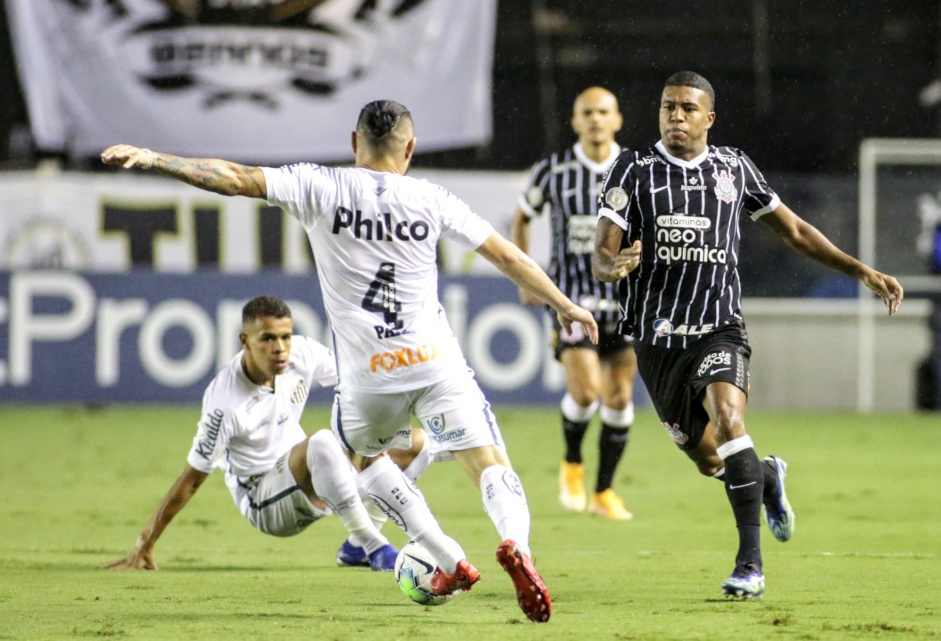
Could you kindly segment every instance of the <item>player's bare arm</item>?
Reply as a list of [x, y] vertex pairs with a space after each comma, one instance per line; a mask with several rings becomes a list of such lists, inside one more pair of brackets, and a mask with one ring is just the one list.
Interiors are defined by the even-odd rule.
[[592, 257], [592, 274], [599, 280], [606, 282], [616, 281], [625, 278], [628, 274], [639, 266], [641, 258], [641, 243], [638, 239], [629, 247], [621, 249], [623, 230], [611, 220], [605, 217], [600, 217], [596, 231], [594, 251]]
[[[531, 218], [522, 208], [517, 207], [514, 218], [511, 224], [511, 239], [524, 253], [529, 254], [530, 236], [530, 226]], [[536, 306], [542, 304], [542, 300], [524, 288], [520, 288], [520, 302], [525, 305]]]
[[154, 552], [154, 545], [164, 530], [177, 513], [186, 505], [209, 475], [188, 465], [164, 497], [161, 503], [140, 535], [133, 550], [124, 558], [108, 565], [106, 569], [134, 569], [157, 570]]
[[563, 327], [570, 332], [572, 322], [580, 322], [591, 341], [597, 344], [598, 332], [597, 324], [590, 312], [576, 305], [558, 289], [542, 269], [525, 252], [495, 231], [476, 251], [499, 269], [517, 285], [543, 300], [555, 310]]
[[124, 144], [118, 144], [105, 149], [101, 155], [102, 162], [109, 165], [119, 165], [126, 169], [135, 167], [147, 170], [151, 169], [201, 189], [228, 196], [243, 196], [257, 198], [266, 198], [267, 190], [263, 172], [260, 168], [240, 164], [219, 159], [203, 158], [186, 158]]
[[816, 228], [802, 219], [785, 205], [781, 204], [773, 211], [759, 218], [764, 222], [792, 249], [807, 256], [828, 267], [861, 281], [872, 291], [882, 298], [887, 307], [890, 315], [896, 312], [904, 296], [903, 288], [895, 278], [877, 271], [841, 251]]

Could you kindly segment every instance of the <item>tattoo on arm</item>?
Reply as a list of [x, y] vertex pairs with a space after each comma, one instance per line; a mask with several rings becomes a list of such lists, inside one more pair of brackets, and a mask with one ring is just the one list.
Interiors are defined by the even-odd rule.
[[186, 158], [164, 154], [160, 154], [154, 166], [160, 172], [199, 188], [224, 195], [240, 195], [259, 198], [267, 196], [256, 178], [256, 168], [219, 159], [199, 158]]

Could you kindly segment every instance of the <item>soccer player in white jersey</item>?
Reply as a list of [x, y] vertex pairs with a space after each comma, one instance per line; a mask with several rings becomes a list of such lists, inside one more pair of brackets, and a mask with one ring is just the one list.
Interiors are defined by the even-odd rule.
[[239, 510], [254, 527], [264, 533], [283, 537], [295, 535], [325, 515], [337, 514], [350, 534], [349, 543], [365, 550], [372, 570], [392, 571], [397, 552], [374, 526], [357, 490], [355, 473], [346, 454], [331, 433], [323, 429], [308, 438], [299, 422], [312, 385], [333, 386], [337, 380], [333, 356], [327, 348], [312, 339], [294, 335], [290, 308], [281, 300], [268, 296], [259, 296], [243, 307], [240, 339], [243, 349], [209, 384], [203, 396], [202, 416], [184, 469], [142, 531], [132, 552], [108, 567], [112, 569], [157, 569], [153, 546], [172, 519], [184, 507], [215, 468], [223, 469], [227, 485]]
[[439, 238], [450, 237], [479, 252], [518, 285], [534, 293], [554, 309], [564, 330], [579, 322], [592, 341], [597, 342], [597, 326], [590, 312], [574, 304], [523, 251], [501, 236], [463, 202], [439, 186], [405, 176], [417, 144], [410, 113], [394, 101], [375, 101], [363, 107], [351, 139], [356, 161], [354, 168], [330, 168], [310, 163], [274, 168], [251, 167], [216, 159], [190, 159], [124, 145], [111, 146], [101, 154], [104, 163], [152, 169], [212, 192], [261, 198], [282, 207], [304, 225], [316, 260], [323, 298], [335, 340], [339, 379], [333, 413], [333, 430], [350, 451], [356, 452], [362, 486], [398, 526], [429, 550], [438, 564], [431, 583], [438, 595], [469, 589], [480, 577], [456, 541], [445, 535], [416, 488], [383, 453], [390, 448], [408, 446], [411, 432], [403, 427], [414, 414], [435, 444], [455, 457], [481, 491], [484, 507], [502, 538], [496, 557], [512, 579], [520, 607], [531, 621], [546, 622], [551, 614], [551, 598], [532, 561], [529, 548], [530, 514], [520, 480], [510, 465], [498, 425], [461, 352], [437, 297], [436, 251]]
[[751, 351], [740, 304], [740, 283], [737, 269], [741, 219], [746, 215], [764, 223], [792, 249], [862, 282], [885, 301], [890, 315], [896, 312], [905, 292], [897, 280], [848, 256], [783, 203], [748, 156], [739, 149], [708, 144], [708, 132], [716, 118], [714, 88], [701, 74], [684, 70], [669, 77], [662, 88], [659, 112], [660, 140], [652, 146], [622, 152], [605, 179], [592, 263], [595, 276], [606, 282], [618, 281], [624, 317], [620, 329], [634, 337], [638, 368], [667, 434], [697, 467], [700, 473], [723, 481], [738, 531], [739, 546], [732, 575], [720, 586], [728, 598], [760, 598], [765, 588], [760, 541], [761, 506], [773, 536], [784, 543], [795, 531], [795, 515], [785, 494], [786, 463], [775, 455], [759, 459], [745, 425]]

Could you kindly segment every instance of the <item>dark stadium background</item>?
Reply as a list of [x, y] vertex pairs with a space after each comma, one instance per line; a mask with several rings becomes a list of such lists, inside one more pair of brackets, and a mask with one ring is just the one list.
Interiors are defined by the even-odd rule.
[[[923, 89], [941, 77], [941, 0], [750, 0], [715, 0], [705, 3], [671, 0], [645, 3], [622, 0], [507, 0], [499, 1], [493, 79], [494, 136], [487, 146], [419, 155], [415, 166], [451, 169], [523, 170], [545, 152], [573, 142], [567, 122], [574, 96], [585, 87], [599, 83], [619, 95], [626, 122], [618, 141], [625, 145], [647, 144], [657, 139], [656, 107], [663, 80], [674, 71], [688, 68], [705, 74], [717, 88], [717, 119], [710, 141], [741, 147], [753, 158], [785, 201], [847, 251], [856, 252], [857, 170], [859, 141], [868, 137], [933, 137], [940, 133], [939, 106], [922, 104], [918, 98]], [[743, 280], [746, 294], [776, 296], [853, 295], [853, 283], [833, 276], [784, 249], [765, 230], [746, 226], [743, 244]], [[29, 168], [42, 156], [30, 143], [27, 114], [17, 81], [4, 10], [0, 13], [0, 169]], [[95, 159], [71, 159], [65, 165], [73, 169], [99, 170]]]

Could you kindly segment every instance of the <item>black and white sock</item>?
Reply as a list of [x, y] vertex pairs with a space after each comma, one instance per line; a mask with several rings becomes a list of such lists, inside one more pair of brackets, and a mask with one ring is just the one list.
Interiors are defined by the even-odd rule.
[[747, 435], [728, 442], [717, 448], [717, 452], [725, 464], [724, 480], [727, 495], [732, 508], [739, 534], [739, 548], [736, 558], [736, 568], [746, 567], [759, 572], [763, 571], [760, 544], [760, 512], [764, 487], [764, 467], [755, 452], [751, 438]]
[[634, 412], [633, 403], [629, 403], [625, 410], [615, 410], [606, 406], [602, 405], [600, 412], [602, 423], [601, 434], [599, 440], [599, 466], [595, 491], [597, 493], [603, 492], [612, 486], [616, 470], [630, 438], [630, 428], [634, 419]]
[[570, 394], [566, 393], [562, 400], [560, 405], [562, 416], [563, 434], [566, 448], [565, 461], [572, 463], [582, 463], [581, 447], [587, 430], [589, 422], [599, 406], [597, 401], [591, 405], [586, 407], [578, 404]]

